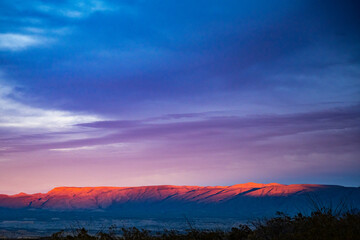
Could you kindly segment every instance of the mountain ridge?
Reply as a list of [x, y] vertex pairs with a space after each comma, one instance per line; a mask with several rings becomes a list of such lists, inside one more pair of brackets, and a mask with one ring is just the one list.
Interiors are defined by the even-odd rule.
[[163, 185], [128, 187], [109, 187], [105, 186], [99, 187], [56, 187], [46, 193], [39, 193], [31, 194], [21, 193], [13, 195], [0, 195], [0, 207], [11, 208], [27, 208], [54, 209], [63, 210], [108, 208], [117, 205], [132, 203], [148, 203], [167, 202], [171, 203], [176, 202], [180, 203], [213, 204], [218, 204], [239, 198], [285, 198], [303, 195], [307, 193], [321, 193], [327, 190], [332, 190], [329, 192], [338, 192], [351, 190], [359, 192], [357, 188], [346, 187], [334, 185], [306, 184], [293, 184], [287, 185], [275, 183], [264, 184], [248, 182], [250, 183], [239, 184], [228, 186], [191, 186]]
[[13, 215], [30, 217], [36, 214], [55, 217], [62, 212], [68, 214], [71, 219], [74, 213], [84, 214], [88, 217], [96, 216], [115, 217], [164, 217], [169, 216], [180, 217], [184, 216], [203, 217], [233, 217], [247, 219], [254, 217], [272, 216], [279, 211], [294, 214], [300, 211], [309, 212], [315, 203], [317, 207], [328, 206], [339, 206], [345, 202], [351, 207], [360, 209], [360, 188], [334, 185], [308, 184], [292, 184], [288, 185], [275, 183], [266, 184], [250, 182], [228, 186], [192, 186], [162, 185], [127, 187], [111, 187], [107, 186], [95, 187], [56, 187], [45, 193], [39, 193], [31, 194], [21, 193], [13, 195], [0, 195], [0, 213], [9, 217]]
[[291, 187], [298, 186], [309, 186], [322, 187], [320, 186], [328, 187], [332, 186], [333, 187], [356, 188], [357, 187], [347, 187], [339, 185], [315, 184], [291, 184], [269, 183], [265, 184], [263, 183], [247, 182], [249, 183], [233, 184], [235, 185], [223, 186], [219, 185], [215, 186], [208, 186], [186, 185], [157, 185], [135, 186], [127, 186], [123, 187], [115, 186], [93, 186], [89, 187], [69, 186], [63, 186], [55, 187], [44, 193], [43, 192], [31, 193], [27, 193], [23, 192], [12, 194], [4, 194], [0, 193], [0, 196], [7, 196], [12, 197], [25, 196], [41, 194], [47, 194], [55, 192], [61, 192], [61, 190], [75, 190], [98, 189], [107, 189], [111, 190], [130, 189], [156, 188], [162, 188], [166, 187], [171, 188], [200, 188], [198, 189], [205, 188], [252, 188], [275, 187], [282, 187], [280, 186], [286, 187], [293, 186]]

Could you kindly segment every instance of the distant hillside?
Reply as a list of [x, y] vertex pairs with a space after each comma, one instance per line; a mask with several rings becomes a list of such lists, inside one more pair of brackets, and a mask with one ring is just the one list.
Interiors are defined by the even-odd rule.
[[316, 207], [326, 206], [335, 208], [344, 206], [354, 208], [360, 208], [360, 188], [326, 185], [300, 184], [292, 185], [247, 183], [230, 186], [201, 187], [197, 186], [173, 186], [169, 185], [137, 187], [61, 187], [55, 188], [47, 193], [28, 194], [22, 193], [15, 195], [0, 195], [0, 207], [3, 211], [20, 210], [48, 210], [84, 212], [88, 210], [93, 211], [107, 212], [118, 215], [140, 216], [144, 215], [151, 216], [173, 216], [180, 215], [230, 217], [238, 217], [245, 218], [271, 215], [278, 211], [286, 212], [291, 214], [299, 211], [307, 212]]

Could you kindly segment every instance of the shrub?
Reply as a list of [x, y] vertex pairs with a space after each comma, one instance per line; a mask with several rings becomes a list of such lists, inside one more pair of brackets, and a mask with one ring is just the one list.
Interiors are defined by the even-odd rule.
[[243, 225], [233, 228], [229, 231], [211, 230], [198, 230], [192, 228], [184, 233], [173, 230], [165, 230], [160, 234], [154, 234], [149, 231], [142, 229], [141, 230], [134, 227], [121, 229], [122, 234], [116, 234], [114, 225], [109, 229], [108, 233], [100, 232], [94, 235], [90, 235], [84, 228], [77, 230], [75, 234], [67, 235], [62, 231], [55, 233], [48, 239], [55, 240], [71, 240], [75, 239], [84, 240], [189, 240], [282, 240], [301, 240], [305, 239], [310, 240], [350, 240], [359, 239], [360, 233], [360, 211], [349, 211], [340, 215], [336, 215], [329, 209], [322, 208], [312, 213], [308, 216], [298, 214], [292, 217], [280, 212], [274, 217], [254, 223], [251, 229], [248, 225]]

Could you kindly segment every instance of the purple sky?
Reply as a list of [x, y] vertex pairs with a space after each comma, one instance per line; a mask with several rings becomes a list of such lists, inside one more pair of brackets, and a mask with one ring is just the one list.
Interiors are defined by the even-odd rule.
[[46, 191], [56, 186], [124, 186], [165, 184], [188, 185], [231, 185], [245, 182], [316, 183], [360, 186], [360, 19], [355, 1], [225, 1], [119, 1], [110, 0], [68, 1], [27, 1], [19, 3], [9, 0], [0, 1], [0, 193], [35, 192]]

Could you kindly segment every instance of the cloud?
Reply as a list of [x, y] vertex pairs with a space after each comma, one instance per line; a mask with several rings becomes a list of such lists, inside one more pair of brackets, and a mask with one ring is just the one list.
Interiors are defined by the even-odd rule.
[[[0, 83], [0, 156], [10, 160], [3, 164], [3, 180], [19, 178], [19, 167], [36, 178], [36, 171], [52, 170], [56, 172], [65, 167], [77, 172], [75, 165], [81, 165], [81, 173], [88, 174], [82, 169], [94, 163], [94, 172], [102, 172], [98, 169], [105, 166], [117, 172], [116, 176], [130, 172], [129, 165], [136, 165], [132, 171], [136, 177], [141, 176], [137, 169], [148, 168], [152, 170], [169, 166], [185, 171], [197, 168], [205, 172], [211, 168], [221, 172], [217, 175], [229, 179], [227, 174], [221, 170], [232, 168], [235, 176], [260, 176], [276, 172], [266, 168], [296, 169], [296, 175], [304, 168], [296, 168], [307, 161], [309, 168], [328, 168], [330, 161], [336, 169], [348, 166], [359, 170], [359, 108], [355, 106], [359, 99], [359, 42], [358, 26], [359, 15], [350, 4], [321, 3], [315, 6], [310, 0], [291, 3], [263, 1], [255, 3], [229, 1], [225, 4], [219, 2], [183, 1], [179, 4], [170, 0], [157, 5], [150, 1], [133, 1], [127, 2], [91, 0], [67, 1], [24, 1], [2, 0], [0, 4], [0, 26], [2, 39], [8, 39], [0, 47], [2, 69], [26, 90], [36, 100], [23, 96], [16, 86]], [[113, 144], [125, 144], [126, 148], [111, 147]], [[246, 166], [252, 166], [261, 172], [248, 170]], [[16, 166], [11, 173], [8, 166]], [[37, 51], [21, 51], [33, 48]]]
[[[79, 149], [119, 143], [145, 143], [158, 145], [160, 152], [174, 152], [178, 155], [205, 154], [212, 152], [222, 153], [250, 149], [262, 149], [266, 151], [278, 151], [309, 152], [322, 152], [341, 151], [347, 146], [351, 148], [359, 142], [359, 132], [360, 110], [358, 106], [353, 107], [303, 113], [279, 115], [275, 114], [244, 117], [232, 116], [205, 117], [201, 119], [195, 119], [191, 121], [184, 121], [180, 118], [177, 122], [154, 122], [150, 119], [139, 120], [103, 121], [78, 124], [74, 127], [78, 127], [77, 131], [94, 130], [86, 137], [64, 141], [49, 141], [45, 143], [22, 144], [20, 139], [13, 148], [4, 152], [58, 149]], [[204, 115], [191, 113], [180, 116], [202, 116]]]
[[3, 50], [7, 50], [16, 51], [25, 49], [29, 47], [43, 45], [46, 41], [46, 40], [40, 37], [35, 36], [33, 35], [29, 35], [14, 33], [0, 33], [0, 49]]
[[125, 145], [120, 143], [117, 143], [113, 144], [106, 144], [102, 145], [88, 146], [74, 147], [64, 148], [60, 148], [48, 149], [51, 151], [67, 152], [72, 151], [92, 150], [96, 150], [108, 148], [119, 148], [124, 146]]
[[77, 124], [87, 122], [92, 120], [101, 119], [97, 116], [86, 114], [79, 114], [72, 112], [53, 109], [43, 109], [39, 107], [34, 107], [25, 103], [28, 100], [21, 96], [21, 93], [17, 91], [15, 87], [7, 85], [3, 80], [0, 85], [0, 128], [5, 128], [22, 129], [26, 131], [26, 129], [50, 129], [54, 131], [70, 127]]
[[96, 149], [96, 146], [81, 146], [83, 147], [68, 148], [64, 148], [50, 149], [50, 151], [65, 151], [63, 152], [70, 151], [85, 150], [92, 150]]
[[[176, 108], [181, 112], [239, 109], [247, 108], [253, 110], [254, 105], [271, 108], [271, 112], [280, 105], [288, 105], [287, 108], [298, 111], [304, 103], [312, 106], [329, 99], [337, 101], [352, 102], [357, 95], [353, 93], [358, 76], [350, 77], [351, 69], [334, 67], [336, 60], [346, 65], [356, 52], [352, 44], [338, 44], [334, 46], [326, 34], [320, 39], [314, 38], [310, 31], [314, 29], [325, 29], [328, 23], [321, 21], [314, 21], [309, 27], [307, 15], [315, 16], [312, 4], [305, 2], [294, 4], [275, 3], [249, 4], [231, 1], [227, 4], [211, 3], [207, 4], [187, 2], [174, 7], [174, 3], [164, 3], [159, 6], [146, 2], [125, 3], [131, 8], [138, 10], [138, 15], [126, 14], [122, 4], [112, 1], [31, 1], [20, 4], [7, 1], [15, 10], [4, 11], [1, 15], [10, 15], [3, 22], [6, 31], [13, 32], [25, 31], [29, 35], [33, 34], [53, 39], [61, 39], [56, 47], [44, 49], [40, 52], [25, 51], [19, 60], [10, 53], [2, 57], [12, 64], [12, 71], [17, 73], [17, 80], [29, 85], [36, 81], [36, 93], [42, 96], [50, 105], [57, 102], [59, 98], [72, 99], [65, 108], [70, 110], [79, 109], [89, 110], [103, 114], [116, 115], [147, 112], [157, 115], [165, 114]], [[40, 21], [36, 23], [13, 21], [16, 19], [33, 17]], [[56, 35], [53, 29], [63, 29], [64, 36]], [[316, 66], [329, 62], [330, 69]], [[125, 103], [113, 107], [113, 101]], [[272, 11], [276, 4], [281, 11]], [[68, 80], [72, 84], [64, 84], [64, 79]], [[58, 90], [48, 91], [49, 87]], [[343, 89], [349, 92], [341, 94]], [[155, 105], [163, 104], [155, 109]], [[117, 9], [121, 11], [111, 12]]]
[[[1, 5], [8, 10], [3, 13], [0, 9], [1, 21], [0, 25], [4, 31], [0, 35], [0, 50], [20, 51], [32, 47], [46, 46], [58, 37], [69, 33], [73, 25], [66, 21], [67, 18], [72, 19], [81, 19], [89, 17], [92, 13], [107, 11], [112, 11], [116, 9], [103, 1], [96, 0], [84, 1], [71, 1], [53, 2], [49, 1], [45, 2], [36, 0], [20, 4], [15, 4], [11, 1], [5, 1]], [[61, 20], [62, 17], [66, 20]]]
[[87, 123], [83, 123], [76, 125], [78, 126], [96, 128], [108, 128], [113, 129], [130, 128], [136, 126], [140, 126], [138, 125], [142, 123], [142, 121], [132, 120], [120, 120], [116, 121], [100, 121]]
[[42, 3], [37, 5], [36, 9], [41, 12], [51, 14], [55, 14], [69, 18], [79, 19], [80, 18], [84, 18], [96, 12], [110, 11], [116, 9], [110, 6], [103, 1], [94, 0], [86, 1], [79, 1], [66, 1], [65, 4], [53, 4], [45, 3], [47, 4]]
[[[187, 179], [191, 183], [202, 180], [202, 183], [227, 181], [232, 183], [253, 180], [261, 181], [310, 181], [309, 176], [326, 176], [320, 181], [333, 181], [333, 171], [342, 176], [355, 176], [360, 167], [358, 160], [360, 139], [360, 129], [358, 125], [360, 118], [360, 106], [291, 114], [275, 114], [248, 116], [209, 116], [201, 114], [187, 113], [177, 115], [176, 121], [160, 122], [156, 118], [152, 119], [121, 120], [117, 121], [98, 121], [75, 125], [67, 134], [71, 135], [69, 139], [64, 139], [63, 133], [52, 133], [48, 131], [43, 134], [39, 133], [35, 139], [33, 135], [25, 135], [12, 139], [0, 139], [0, 146], [5, 146], [0, 153], [0, 157], [9, 160], [1, 164], [10, 166], [17, 172], [21, 169], [29, 173], [30, 165], [35, 172], [71, 172], [69, 176], [81, 179], [88, 178], [90, 170], [99, 175], [96, 179], [111, 180], [110, 185], [129, 180], [130, 175], [145, 185], [154, 180], [151, 176], [156, 173], [161, 175], [164, 183], [174, 180], [166, 175], [182, 176], [186, 172], [190, 177], [180, 177], [175, 184], [184, 184]], [[142, 176], [149, 181], [139, 180], [138, 176]], [[73, 184], [81, 184], [75, 179]], [[79, 132], [83, 132], [84, 136], [79, 136]]]

